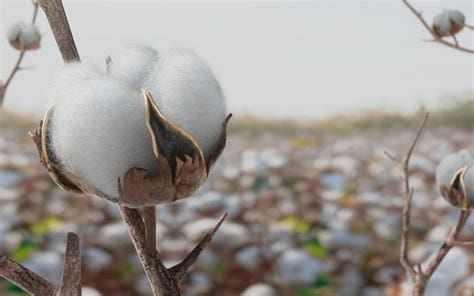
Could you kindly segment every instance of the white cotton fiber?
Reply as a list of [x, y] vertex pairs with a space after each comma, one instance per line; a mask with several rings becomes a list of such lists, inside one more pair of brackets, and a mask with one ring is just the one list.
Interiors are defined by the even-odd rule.
[[277, 265], [278, 273], [282, 281], [288, 284], [292, 285], [309, 285], [315, 282], [316, 276], [320, 271], [321, 267], [318, 261], [311, 257], [306, 251], [302, 250], [295, 249], [291, 249], [286, 251], [278, 258]]
[[447, 36], [452, 35], [457, 33], [460, 29], [456, 30], [453, 26], [452, 22], [455, 22], [460, 28], [464, 27], [465, 23], [465, 17], [463, 13], [457, 10], [445, 9], [433, 19], [433, 24], [437, 32], [442, 36]]
[[195, 138], [205, 155], [209, 155], [216, 143], [222, 129], [222, 124], [225, 118], [225, 103], [223, 94], [219, 84], [210, 69], [191, 51], [184, 49], [173, 49], [164, 51], [160, 51], [159, 58], [148, 80], [144, 83], [143, 88], [151, 92], [157, 104], [163, 113], [174, 122], [186, 130]]
[[19, 36], [19, 40], [21, 45], [26, 48], [34, 47], [35, 45], [39, 44], [40, 40], [41, 40], [41, 36], [37, 27], [33, 24], [24, 24], [22, 28], [21, 34]]
[[96, 65], [85, 62], [80, 63], [74, 62], [60, 68], [54, 75], [53, 83], [48, 89], [47, 94], [48, 92], [49, 106], [53, 104], [66, 98], [66, 94], [70, 87], [80, 82], [101, 78], [105, 77], [105, 72], [100, 70]]
[[[109, 197], [118, 198], [118, 188], [117, 181], [119, 177], [123, 177], [128, 170], [133, 167], [143, 168], [151, 172], [156, 172], [155, 165], [155, 158], [152, 151], [151, 139], [147, 130], [145, 123], [143, 100], [140, 93], [124, 84], [107, 77], [99, 77], [92, 79], [80, 79], [75, 83], [69, 83], [80, 73], [79, 77], [95, 76], [89, 70], [76, 68], [63, 71], [63, 76], [57, 79], [64, 82], [64, 88], [55, 88], [62, 97], [56, 99], [51, 125], [51, 139], [50, 146], [66, 170], [84, 179]], [[67, 65], [66, 67], [81, 67], [77, 65]]]
[[11, 43], [19, 42], [22, 47], [27, 50], [32, 49], [38, 48], [41, 40], [41, 35], [37, 26], [33, 24], [27, 24], [23, 22], [19, 22], [14, 24], [7, 30], [7, 34], [8, 38]]
[[112, 61], [109, 67], [109, 75], [130, 84], [133, 87], [141, 88], [142, 85], [153, 69], [154, 65], [158, 59], [158, 52], [151, 47], [137, 44], [135, 45], [129, 45], [122, 48], [120, 52], [116, 55], [111, 56]]

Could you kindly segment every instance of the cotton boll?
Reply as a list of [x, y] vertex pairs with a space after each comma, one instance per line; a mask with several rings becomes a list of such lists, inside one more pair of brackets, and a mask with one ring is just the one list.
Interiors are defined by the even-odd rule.
[[41, 39], [41, 36], [38, 29], [36, 25], [32, 24], [25, 24], [19, 37], [20, 44], [25, 48], [31, 48], [38, 47]]
[[464, 26], [465, 21], [465, 17], [463, 13], [457, 10], [453, 10], [445, 9], [433, 19], [433, 28], [441, 37], [454, 35], [461, 31]]
[[108, 197], [118, 198], [118, 178], [122, 178], [129, 169], [135, 167], [142, 168], [153, 173], [157, 172], [155, 166], [156, 161], [152, 149], [151, 139], [145, 123], [143, 98], [134, 90], [124, 85], [107, 77], [74, 82], [65, 89], [60, 89], [59, 93], [64, 96], [54, 106], [50, 126], [51, 139], [49, 147], [65, 170], [83, 179]]
[[449, 186], [451, 181], [453, 178], [456, 172], [464, 167], [472, 164], [472, 157], [467, 150], [460, 150], [462, 151], [445, 156], [441, 161], [436, 169], [436, 180], [437, 186]]
[[244, 296], [273, 296], [277, 295], [275, 289], [271, 286], [267, 284], [263, 283], [257, 283], [259, 284], [254, 284], [248, 287], [242, 294]]
[[225, 118], [225, 107], [224, 96], [219, 84], [208, 66], [191, 51], [184, 49], [174, 49], [161, 52], [158, 60], [148, 80], [144, 83], [143, 88], [151, 92], [163, 114], [190, 133], [195, 139], [206, 157], [211, 153], [222, 130], [222, 124]]
[[32, 24], [28, 24], [21, 22], [13, 24], [8, 30], [7, 35], [10, 43], [15, 49], [20, 50], [31, 50], [39, 48], [41, 39], [41, 36], [38, 29], [36, 25]]
[[278, 259], [277, 266], [278, 270], [281, 280], [291, 285], [308, 285], [313, 283], [317, 274], [320, 270], [320, 264], [306, 252], [303, 250], [292, 249], [284, 252]]
[[153, 48], [143, 45], [135, 44], [137, 45], [130, 45], [122, 48], [118, 55], [112, 56], [112, 60], [109, 67], [108, 72], [110, 76], [129, 83], [133, 87], [140, 88], [152, 71], [154, 66], [158, 59], [158, 52]]

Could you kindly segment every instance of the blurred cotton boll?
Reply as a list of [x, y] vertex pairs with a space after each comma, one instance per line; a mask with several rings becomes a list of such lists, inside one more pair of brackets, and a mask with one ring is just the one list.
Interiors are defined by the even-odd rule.
[[442, 37], [455, 35], [462, 30], [465, 24], [465, 17], [463, 13], [457, 10], [445, 9], [433, 19], [433, 29], [438, 35]]
[[[81, 177], [91, 184], [100, 192], [112, 198], [119, 198], [117, 180], [125, 175], [130, 168], [137, 167], [145, 169], [150, 172], [156, 171], [156, 162], [152, 149], [151, 138], [145, 124], [143, 101], [138, 92], [117, 81], [104, 76], [65, 84], [57, 89], [60, 96], [54, 105], [54, 110], [51, 120], [51, 140], [50, 145], [59, 162], [68, 172]], [[67, 77], [61, 77], [57, 79], [66, 81], [72, 77], [68, 76], [79, 73], [85, 74], [90, 72], [86, 69], [78, 69], [62, 72]], [[75, 64], [71, 67], [80, 67]]]
[[277, 295], [275, 289], [271, 286], [264, 283], [257, 283], [259, 284], [254, 284], [248, 287], [242, 294], [244, 296], [273, 296]]
[[210, 154], [216, 143], [222, 130], [222, 124], [225, 119], [225, 100], [220, 85], [207, 65], [191, 51], [186, 49], [172, 49], [160, 52], [158, 60], [148, 80], [144, 83], [143, 88], [151, 93], [164, 114], [191, 134], [197, 142], [206, 156]]
[[277, 263], [278, 273], [280, 280], [290, 285], [308, 285], [312, 284], [315, 280], [317, 274], [320, 270], [320, 264], [304, 250], [291, 249], [284, 252], [278, 259]]
[[443, 158], [439, 164], [436, 169], [436, 181], [438, 186], [445, 185], [449, 185], [454, 175], [457, 171], [465, 166], [471, 166], [473, 162], [471, 154], [466, 150], [462, 150], [456, 153], [449, 154]]
[[37, 26], [33, 24], [28, 24], [21, 22], [13, 24], [8, 30], [7, 35], [10, 43], [15, 49], [22, 50], [32, 50], [36, 49], [40, 47], [41, 35]]
[[[453, 205], [457, 207], [468, 208], [474, 206], [474, 186], [473, 159], [471, 154], [466, 150], [462, 150], [456, 153], [450, 154], [444, 157], [439, 164], [436, 170], [436, 182], [444, 198]], [[456, 196], [461, 193], [462, 200]]]
[[109, 75], [120, 80], [127, 82], [133, 87], [141, 88], [146, 79], [152, 71], [154, 66], [158, 59], [158, 52], [153, 48], [148, 46], [137, 44], [124, 46], [117, 55], [114, 55], [108, 65], [108, 71]]

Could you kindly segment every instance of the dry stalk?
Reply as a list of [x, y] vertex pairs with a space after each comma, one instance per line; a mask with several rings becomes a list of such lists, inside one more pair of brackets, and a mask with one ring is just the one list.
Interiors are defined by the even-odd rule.
[[[467, 53], [474, 54], [474, 49], [467, 48], [460, 45], [455, 37], [453, 35], [453, 39], [454, 43], [449, 42], [444, 39], [437, 34], [431, 27], [427, 21], [423, 17], [421, 12], [417, 10], [414, 6], [409, 3], [408, 0], [401, 0], [419, 20], [426, 30], [430, 33], [433, 38], [433, 39], [428, 41], [439, 43], [454, 49], [460, 51]], [[465, 25], [465, 27], [469, 29], [473, 29], [473, 26]]]
[[[16, 73], [22, 69], [21, 64], [25, 55], [26, 51], [22, 49], [20, 52], [16, 62], [5, 82], [0, 81], [0, 107], [4, 106], [3, 105], [6, 92], [7, 89], [14, 77]], [[33, 15], [31, 23], [35, 24], [37, 16], [38, 10], [38, 3], [36, 0], [32, 0], [32, 3], [34, 7], [33, 11]]]
[[400, 262], [405, 269], [413, 285], [412, 290], [412, 296], [420, 296], [424, 295], [427, 286], [431, 277], [442, 261], [448, 253], [453, 247], [458, 245], [467, 246], [474, 246], [474, 242], [460, 240], [459, 236], [470, 214], [470, 211], [461, 210], [456, 225], [450, 231], [447, 237], [435, 254], [431, 256], [423, 269], [420, 263], [413, 264], [409, 259], [410, 217], [411, 219], [411, 203], [413, 195], [413, 189], [410, 185], [409, 174], [409, 162], [414, 149], [419, 139], [429, 117], [428, 112], [423, 119], [409, 148], [405, 156], [402, 161], [387, 152], [384, 153], [400, 167], [404, 190], [403, 196], [404, 204], [402, 214], [402, 228], [401, 235]]

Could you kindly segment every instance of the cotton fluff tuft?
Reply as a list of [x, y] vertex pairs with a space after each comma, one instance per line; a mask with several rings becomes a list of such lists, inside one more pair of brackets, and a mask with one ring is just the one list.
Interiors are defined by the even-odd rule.
[[190, 133], [195, 139], [206, 156], [211, 153], [222, 130], [222, 124], [225, 119], [225, 105], [224, 96], [219, 84], [208, 66], [191, 51], [184, 49], [173, 49], [160, 52], [159, 58], [148, 80], [143, 84], [143, 88], [151, 93], [164, 115]]
[[123, 47], [117, 55], [111, 56], [112, 60], [109, 66], [108, 71], [110, 76], [121, 80], [129, 84], [133, 87], [141, 88], [142, 85], [152, 71], [154, 66], [158, 59], [158, 52], [151, 47], [137, 44], [135, 45], [130, 45]]
[[7, 34], [8, 38], [10, 42], [19, 42], [21, 46], [22, 46], [26, 49], [30, 49], [36, 47], [38, 47], [41, 40], [41, 34], [40, 34], [37, 26], [33, 24], [27, 24], [23, 22], [19, 22], [14, 24], [8, 29]]
[[[156, 161], [152, 151], [151, 138], [146, 128], [143, 99], [137, 91], [125, 85], [106, 76], [96, 77], [96, 73], [85, 68], [81, 70], [81, 65], [66, 65], [66, 67], [79, 67], [65, 70], [57, 80], [65, 82], [58, 85], [65, 87], [56, 89], [62, 98], [56, 98], [50, 125], [51, 139], [49, 145], [65, 170], [80, 177], [103, 193], [110, 197], [118, 198], [118, 178], [122, 178], [129, 169], [135, 167], [143, 168], [150, 172], [156, 172]], [[86, 78], [74, 83], [76, 77]]]
[[29, 48], [39, 43], [41, 39], [41, 36], [39, 32], [37, 27], [33, 24], [25, 24], [19, 37], [20, 44], [26, 48]]
[[313, 283], [315, 279], [317, 274], [320, 272], [321, 268], [320, 264], [305, 251], [296, 249], [291, 249], [286, 251], [279, 257], [277, 262], [278, 272], [281, 280], [291, 285], [308, 285]]

